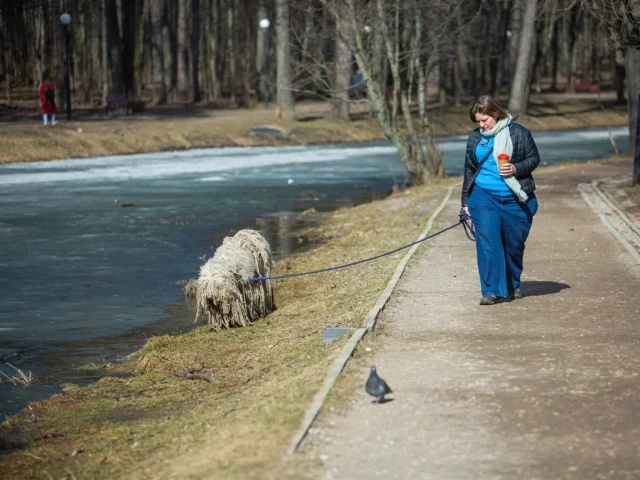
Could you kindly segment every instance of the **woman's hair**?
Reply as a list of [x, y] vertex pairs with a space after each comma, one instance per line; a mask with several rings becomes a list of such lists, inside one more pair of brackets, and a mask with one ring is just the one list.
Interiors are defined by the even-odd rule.
[[472, 122], [476, 123], [476, 114], [488, 115], [497, 121], [507, 117], [508, 115], [506, 111], [502, 108], [497, 100], [487, 94], [479, 97], [473, 104], [470, 109], [470, 118]]

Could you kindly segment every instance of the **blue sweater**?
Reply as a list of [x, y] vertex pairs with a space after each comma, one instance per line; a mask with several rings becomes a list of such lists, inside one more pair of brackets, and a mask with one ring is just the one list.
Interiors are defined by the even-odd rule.
[[485, 137], [483, 136], [477, 146], [475, 152], [478, 162], [481, 162], [481, 169], [475, 180], [475, 184], [484, 190], [495, 195], [506, 197], [514, 195], [506, 184], [499, 173], [497, 162], [493, 153], [494, 137]]

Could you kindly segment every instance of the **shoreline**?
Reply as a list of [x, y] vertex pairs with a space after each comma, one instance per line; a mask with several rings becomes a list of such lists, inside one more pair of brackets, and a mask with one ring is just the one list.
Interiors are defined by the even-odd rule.
[[[230, 148], [237, 148], [241, 149], [250, 148], [268, 148], [307, 147], [333, 145], [339, 145], [350, 146], [356, 144], [360, 144], [364, 145], [378, 143], [387, 143], [392, 146], [391, 141], [385, 138], [375, 138], [370, 140], [339, 141], [335, 142], [331, 140], [321, 141], [315, 143], [305, 144], [292, 143], [247, 145], [237, 144], [216, 144], [193, 147], [176, 147], [166, 148], [160, 151], [133, 151], [129, 153], [121, 153], [110, 155], [103, 155], [91, 157], [77, 157], [61, 158], [41, 160], [17, 161], [1, 163], [0, 165], [12, 164], [43, 162], [70, 161], [101, 159], [113, 157], [129, 157], [147, 155], [155, 155], [170, 154], [176, 152], [211, 150]], [[545, 133], [558, 133], [574, 131], [600, 131], [607, 128], [616, 129], [629, 127], [625, 124], [618, 125], [598, 125], [583, 127], [567, 127], [548, 129], [533, 129], [532, 132]], [[449, 138], [466, 137], [469, 132], [450, 135], [437, 136], [435, 140], [440, 140]]]
[[[275, 119], [275, 111], [262, 109], [225, 111], [203, 111], [200, 116], [163, 116], [131, 117], [106, 120], [80, 120], [67, 123], [63, 121], [54, 127], [23, 123], [16, 124], [0, 123], [0, 133], [7, 132], [0, 137], [0, 164], [39, 161], [78, 159], [107, 156], [155, 153], [194, 149], [257, 146], [306, 146], [339, 143], [349, 144], [376, 141], [387, 141], [376, 120], [364, 112], [356, 112], [352, 121], [331, 118], [316, 105], [302, 105], [298, 108], [300, 120], [296, 122]], [[628, 125], [626, 107], [612, 105], [606, 110], [596, 98], [572, 97], [566, 99], [559, 95], [533, 95], [529, 113], [520, 117], [517, 122], [533, 131], [564, 131], [574, 129], [623, 127]], [[436, 138], [468, 134], [475, 126], [470, 122], [466, 107], [430, 107], [429, 111]], [[257, 126], [269, 127], [275, 134], [269, 135], [248, 133]], [[608, 96], [603, 95], [602, 101], [611, 102]]]

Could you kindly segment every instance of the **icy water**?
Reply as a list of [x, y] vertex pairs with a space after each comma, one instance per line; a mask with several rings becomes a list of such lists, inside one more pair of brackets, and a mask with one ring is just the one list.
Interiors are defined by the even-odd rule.
[[[395, 149], [385, 142], [356, 145], [333, 145], [304, 147], [229, 148], [4, 165], [0, 168], [0, 355], [11, 365], [33, 373], [40, 381], [28, 388], [14, 387], [0, 374], [0, 420], [24, 407], [28, 401], [55, 393], [64, 382], [87, 383], [97, 377], [76, 368], [91, 362], [115, 361], [141, 345], [150, 335], [181, 332], [193, 328], [194, 309], [183, 297], [178, 281], [196, 277], [204, 257], [210, 257], [224, 237], [248, 226], [263, 231], [277, 255], [286, 255], [298, 246], [292, 231], [298, 226], [297, 213], [312, 208], [323, 212], [380, 198], [404, 181], [404, 172]], [[587, 160], [610, 155], [612, 150], [606, 130], [534, 133], [544, 163], [551, 164], [570, 158]], [[449, 175], [461, 174], [467, 137], [442, 138], [439, 143]], [[627, 151], [628, 129], [620, 128], [613, 131], [619, 149]], [[0, 361], [0, 371], [10, 376], [15, 373], [11, 366]]]

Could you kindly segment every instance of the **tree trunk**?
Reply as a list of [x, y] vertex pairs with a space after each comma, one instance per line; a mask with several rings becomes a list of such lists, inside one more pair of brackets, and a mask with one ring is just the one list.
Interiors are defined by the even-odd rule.
[[526, 113], [527, 91], [530, 87], [530, 76], [531, 58], [535, 33], [535, 22], [537, 6], [537, 0], [525, 0], [525, 10], [523, 18], [521, 34], [515, 73], [509, 103], [509, 109], [513, 114], [522, 113]]
[[166, 103], [167, 99], [167, 90], [165, 84], [165, 61], [163, 37], [164, 0], [148, 0], [150, 3], [151, 25], [151, 41], [153, 81], [153, 103], [157, 105]]
[[509, 95], [511, 96], [513, 85], [513, 79], [515, 75], [520, 43], [520, 39], [522, 28], [522, 19], [523, 15], [522, 10], [522, 2], [527, 0], [513, 0], [513, 3], [509, 25], [510, 36], [509, 41]]
[[342, 37], [348, 37], [347, 25], [339, 18], [336, 27], [338, 31], [335, 37], [336, 61], [335, 77], [334, 98], [333, 112], [336, 117], [349, 120], [349, 92], [351, 76], [351, 63], [352, 53], [348, 46], [343, 42]]
[[596, 35], [596, 40], [593, 41], [593, 45], [590, 58], [590, 79], [589, 79], [592, 84], [596, 84], [600, 87], [602, 82], [601, 69], [601, 64], [602, 60], [600, 47], [602, 43], [597, 39], [602, 39], [604, 35], [603, 36], [603, 31], [595, 22], [593, 19], [593, 28], [597, 28]]
[[[464, 46], [462, 36], [458, 36], [456, 46], [457, 55], [454, 56], [453, 63], [453, 74], [454, 106], [458, 107], [461, 106], [461, 98], [464, 88], [462, 79], [461, 64], [463, 61]], [[462, 28], [463, 21], [461, 11], [459, 8], [456, 17], [457, 25], [459, 29]], [[431, 39], [434, 38], [435, 33], [432, 33]]]
[[143, 64], [145, 44], [145, 29], [148, 29], [150, 4], [154, 0], [141, 0], [141, 11], [138, 18], [136, 34], [136, 41], [134, 59], [134, 75], [135, 95], [138, 100], [141, 96], [144, 79], [144, 62]]
[[189, 0], [178, 0], [178, 12], [177, 35], [177, 86], [178, 94], [181, 99], [186, 99], [189, 91], [189, 69], [187, 43], [187, 30], [186, 3]]
[[236, 60], [235, 41], [235, 28], [233, 4], [233, 0], [228, 0], [227, 13], [227, 42], [229, 66], [228, 73], [228, 86], [230, 93], [231, 101], [235, 103], [236, 101], [236, 65], [235, 58]]
[[[252, 66], [253, 42], [253, 34], [257, 29], [244, 28], [243, 60], [242, 73], [244, 97], [244, 102], [245, 108], [252, 108], [252, 94], [257, 92], [257, 89], [253, 89], [251, 80], [254, 78]], [[253, 18], [252, 13], [253, 15], [255, 9], [252, 3], [243, 2], [243, 18]]]
[[172, 102], [175, 97], [175, 90], [177, 79], [174, 75], [176, 73], [176, 59], [174, 53], [174, 45], [170, 21], [173, 21], [172, 8], [175, 6], [172, 1], [166, 0], [163, 8], [162, 31], [162, 43], [164, 62], [164, 73], [163, 77], [167, 96], [167, 101]]
[[554, 27], [556, 19], [557, 2], [551, 2], [547, 5], [541, 37], [541, 44], [539, 49], [536, 53], [536, 57], [534, 66], [535, 78], [535, 89], [538, 94], [542, 91], [541, 83], [542, 69], [548, 55], [549, 50], [554, 32]]
[[83, 100], [86, 104], [90, 102], [91, 80], [90, 74], [91, 58], [91, 37], [89, 33], [90, 28], [88, 24], [89, 22], [88, 16], [86, 11], [84, 11], [80, 14], [79, 31], [80, 39], [78, 57], [76, 62], [77, 70], [77, 77], [79, 80], [79, 85], [82, 92]]
[[41, 71], [51, 75], [51, 69], [52, 67], [51, 62], [53, 50], [52, 46], [53, 40], [50, 25], [51, 23], [50, 6], [45, 3], [42, 6], [42, 21], [41, 32], [43, 40], [42, 44], [43, 48], [42, 54], [40, 59]]
[[296, 119], [295, 106], [293, 97], [290, 58], [290, 47], [291, 43], [290, 34], [290, 27], [289, 0], [276, 0], [276, 18], [277, 40], [277, 89], [278, 117], [281, 118]]
[[10, 63], [10, 57], [8, 53], [9, 52], [5, 52], [5, 80], [6, 90], [7, 104], [11, 106], [12, 100], [11, 80]]
[[[500, 27], [499, 31], [501, 36], [502, 36], [500, 44], [500, 52], [508, 51], [509, 39], [507, 32], [510, 13], [510, 7], [511, 3], [507, 3], [504, 7], [500, 6], [502, 2], [498, 2], [497, 8], [500, 8]], [[498, 56], [493, 87], [493, 94], [494, 98], [498, 99], [500, 95], [505, 71], [505, 55], [501, 53]]]
[[618, 30], [615, 28], [610, 28], [611, 41], [613, 48], [612, 56], [613, 76], [613, 82], [618, 104], [623, 104], [626, 102], [625, 95], [625, 82], [626, 72], [625, 63], [626, 61], [625, 56], [625, 52], [622, 46], [620, 36]]
[[102, 90], [102, 104], [106, 105], [110, 89], [109, 80], [109, 48], [107, 18], [107, 0], [102, 0], [102, 16], [100, 24], [101, 26], [101, 46]]
[[111, 89], [114, 93], [125, 94], [125, 88], [122, 55], [122, 46], [120, 34], [120, 29], [117, 4], [116, 0], [107, 0], [107, 36], [109, 49], [111, 77]]
[[575, 67], [576, 51], [578, 32], [578, 13], [575, 7], [565, 12], [562, 18], [563, 32], [563, 59], [566, 82], [565, 92], [570, 93], [575, 93]]
[[138, 19], [140, 12], [137, 12], [137, 2], [130, 0], [126, 0], [121, 3], [122, 21], [123, 25], [122, 32], [122, 59], [124, 83], [125, 89], [128, 96], [134, 95], [136, 90], [135, 83], [135, 67], [136, 39], [136, 34]]
[[[265, 38], [270, 30], [261, 28], [260, 31], [256, 37], [256, 55], [255, 62], [256, 66], [255, 69], [260, 75], [260, 84], [259, 89], [263, 97], [266, 95], [264, 77], [267, 73], [266, 70], [267, 64], [265, 54], [266, 43]], [[260, 26], [260, 21], [264, 19], [268, 19], [267, 10], [265, 4], [265, 0], [259, 0], [257, 12], [257, 17], [255, 20], [256, 24]]]
[[199, 102], [201, 98], [199, 75], [200, 53], [201, 18], [200, 0], [191, 0], [191, 14], [192, 18], [190, 44], [191, 72], [191, 96], [190, 98], [191, 102]]
[[[431, 70], [440, 63], [439, 55], [433, 55], [427, 60], [427, 64], [423, 65], [423, 60], [417, 47], [414, 47], [415, 55], [413, 60], [418, 71], [418, 101], [422, 138], [425, 144], [428, 164], [428, 170], [432, 177], [437, 178], [444, 178], [445, 172], [442, 161], [442, 156], [435, 143], [434, 133], [430, 121], [426, 106], [426, 91], [427, 79], [430, 75]], [[421, 42], [423, 23], [420, 15], [416, 15], [416, 31], [417, 43]], [[435, 38], [436, 42], [433, 46], [434, 51], [438, 52], [437, 38]]]
[[587, 15], [584, 21], [584, 30], [583, 37], [584, 45], [582, 49], [582, 56], [580, 65], [581, 69], [581, 79], [584, 81], [592, 81], [593, 75], [592, 66], [594, 51], [593, 43], [595, 38], [592, 29], [593, 28], [591, 16]]
[[372, 73], [373, 76], [379, 84], [384, 86], [386, 83], [386, 69], [382, 66], [387, 64], [383, 54], [383, 42], [382, 29], [377, 26], [369, 26], [373, 29], [371, 33], [372, 37], [371, 55]]
[[210, 0], [211, 4], [211, 11], [209, 17], [209, 30], [208, 34], [209, 46], [209, 60], [208, 58], [211, 88], [209, 94], [211, 99], [218, 99], [221, 94], [221, 88], [217, 68], [217, 61], [219, 53], [219, 0]]
[[482, 66], [482, 91], [488, 93], [489, 88], [491, 90], [493, 69], [491, 68], [492, 58], [496, 41], [496, 34], [495, 29], [498, 24], [499, 26], [499, 18], [495, 23], [491, 22], [494, 18], [491, 13], [488, 13], [484, 23], [484, 28], [485, 38], [490, 39], [486, 44], [482, 54], [481, 64]]
[[[11, 50], [5, 47], [2, 52], [3, 60], [3, 71], [5, 79], [5, 86], [6, 90], [7, 104], [11, 105], [12, 101], [11, 80], [11, 56], [10, 54]], [[0, 31], [0, 39], [5, 46], [9, 46], [9, 32], [7, 26], [7, 20], [3, 15], [0, 19], [0, 27], [2, 27]]]
[[551, 47], [552, 55], [551, 81], [550, 92], [557, 92], [558, 69], [559, 57], [559, 46], [558, 23], [557, 19], [555, 23], [554, 21], [553, 30], [552, 43]]
[[636, 141], [637, 119], [639, 105], [638, 102], [638, 96], [640, 93], [640, 51], [633, 46], [627, 47], [626, 58], [626, 69], [628, 108], [629, 130], [629, 152], [633, 159], [635, 151]]

